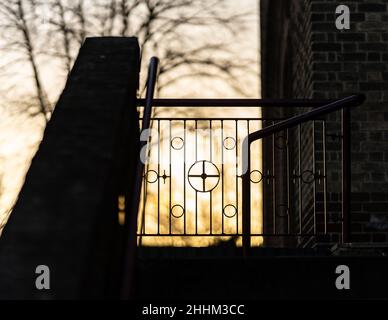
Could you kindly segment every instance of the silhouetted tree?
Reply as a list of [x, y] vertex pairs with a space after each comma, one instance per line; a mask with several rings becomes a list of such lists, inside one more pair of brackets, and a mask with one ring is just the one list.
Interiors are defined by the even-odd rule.
[[67, 72], [70, 72], [72, 65], [73, 61], [73, 57], [71, 51], [71, 47], [72, 35], [73, 31], [69, 28], [68, 23], [66, 19], [66, 8], [64, 4], [64, 0], [53, 0], [53, 11], [56, 15], [55, 17], [49, 20], [53, 27], [52, 32], [60, 34], [61, 38], [61, 45], [55, 48], [58, 50], [54, 53], [63, 59], [65, 68]]
[[[205, 78], [216, 78], [229, 85], [230, 89], [241, 94], [246, 94], [240, 86], [240, 75], [242, 71], [248, 73], [252, 71], [252, 62], [239, 57], [232, 47], [239, 34], [245, 30], [246, 12], [235, 13], [230, 11], [224, 0], [46, 0], [0, 0], [0, 18], [3, 23], [1, 37], [6, 40], [6, 50], [21, 50], [32, 69], [35, 89], [40, 113], [46, 116], [51, 112], [42, 81], [43, 77], [39, 62], [41, 55], [47, 59], [59, 59], [66, 73], [70, 71], [77, 54], [79, 47], [87, 36], [135, 36], [139, 38], [143, 60], [147, 61], [151, 55], [157, 55], [161, 59], [158, 93], [184, 79], [194, 78], [198, 81]], [[224, 34], [232, 40], [227, 44], [224, 39], [218, 39], [217, 34]], [[142, 90], [146, 79], [142, 79]]]
[[40, 113], [44, 115], [46, 120], [49, 113], [50, 109], [45, 90], [42, 82], [41, 75], [39, 71], [38, 60], [39, 52], [37, 47], [38, 43], [37, 38], [38, 36], [36, 23], [38, 23], [37, 16], [36, 17], [37, 4], [35, 0], [0, 0], [0, 6], [1, 32], [2, 39], [5, 43], [3, 50], [14, 50], [19, 52], [24, 60], [27, 61], [32, 71], [35, 90], [35, 99], [37, 99]]

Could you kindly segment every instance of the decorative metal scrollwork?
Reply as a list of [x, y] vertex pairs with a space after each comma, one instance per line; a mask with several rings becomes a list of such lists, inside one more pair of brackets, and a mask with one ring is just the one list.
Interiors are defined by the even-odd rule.
[[317, 173], [315, 173], [311, 170], [306, 170], [301, 173], [303, 174], [297, 174], [295, 169], [294, 171], [293, 169], [293, 174], [290, 176], [293, 178], [293, 182], [294, 184], [296, 183], [296, 179], [301, 179], [302, 182], [306, 184], [312, 184], [316, 179], [320, 185], [321, 182], [321, 179], [325, 179], [327, 177], [324, 175], [322, 175], [320, 170], [319, 169]]
[[235, 217], [237, 214], [237, 210], [236, 206], [229, 204], [223, 208], [223, 215], [230, 219]]
[[145, 179], [147, 182], [148, 183], [152, 184], [157, 182], [159, 178], [158, 172], [157, 172], [154, 170], [148, 170], [145, 174]]
[[224, 148], [227, 150], [232, 150], [236, 148], [237, 143], [235, 138], [231, 137], [228, 137], [224, 139], [223, 144]]
[[[170, 211], [172, 216], [177, 219], [181, 218], [185, 214], [185, 210], [183, 206], [179, 205], [174, 205], [171, 209]], [[179, 213], [176, 212], [178, 211]]]
[[301, 178], [304, 184], [310, 184], [314, 182], [315, 178], [315, 173], [311, 170], [307, 170], [303, 172], [302, 173]]
[[166, 183], [166, 179], [170, 178], [170, 176], [166, 175], [166, 171], [164, 169], [164, 172], [162, 176], [159, 177], [162, 178], [164, 183]]
[[[263, 175], [261, 171], [257, 170], [253, 170], [252, 172], [251, 170], [250, 177], [250, 181], [255, 184], [256, 184], [260, 183], [263, 179]], [[254, 175], [259, 175], [255, 180]]]
[[197, 162], [193, 164], [189, 170], [188, 175], [188, 180], [191, 187], [198, 192], [205, 193], [210, 192], [216, 188], [219, 182], [220, 178], [220, 172], [216, 165], [209, 161], [203, 160]]
[[182, 150], [185, 144], [184, 139], [180, 137], [176, 137], [171, 140], [171, 147], [175, 150]]
[[144, 178], [147, 183], [152, 184], [156, 183], [160, 178], [162, 178], [164, 183], [167, 181], [165, 180], [171, 177], [167, 175], [165, 169], [162, 176], [159, 175], [157, 171], [153, 170], [149, 170], [144, 174]]

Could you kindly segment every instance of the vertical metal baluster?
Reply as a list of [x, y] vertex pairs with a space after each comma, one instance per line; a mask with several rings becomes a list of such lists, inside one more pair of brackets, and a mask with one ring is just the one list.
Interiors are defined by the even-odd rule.
[[298, 127], [298, 145], [299, 143], [298, 150], [298, 159], [299, 175], [298, 179], [299, 197], [299, 231], [301, 236], [303, 232], [302, 221], [302, 212], [303, 208], [302, 203], [302, 166], [301, 162], [302, 152], [301, 153], [302, 143], [301, 137], [302, 135], [302, 128], [300, 124]]
[[[272, 158], [273, 162], [272, 167], [273, 174], [272, 172], [273, 194], [273, 199], [272, 203], [273, 209], [273, 232], [275, 236], [277, 234], [276, 217], [277, 212], [276, 195], [276, 184], [275, 173], [276, 169], [275, 164], [276, 159], [275, 144], [275, 134], [273, 134], [272, 137], [273, 137], [272, 142]], [[274, 125], [276, 121], [272, 121], [272, 125]]]
[[288, 234], [290, 234], [290, 215], [291, 207], [290, 209], [291, 204], [290, 195], [290, 157], [289, 138], [289, 129], [287, 129], [286, 136], [286, 154], [287, 160], [286, 158], [287, 166], [287, 220], [288, 218], [287, 225], [288, 223], [287, 230]]
[[[199, 191], [195, 190], [195, 234], [198, 235], [198, 192]], [[198, 160], [198, 120], [195, 120], [195, 151], [196, 163]]]
[[342, 243], [347, 243], [351, 242], [351, 128], [350, 124], [351, 118], [351, 112], [349, 107], [345, 107], [342, 111], [342, 133], [343, 137], [342, 144], [342, 220]]
[[[144, 216], [143, 212], [144, 212], [145, 201], [146, 201], [144, 197], [144, 192], [143, 190], [143, 194], [140, 198], [142, 202], [142, 208], [139, 204], [139, 209], [143, 210], [142, 211], [141, 213], [137, 214], [142, 216], [141, 217], [140, 225], [138, 221], [137, 222], [137, 230], [136, 228], [137, 236], [137, 245], [141, 247], [142, 245], [142, 239], [144, 234], [143, 232], [144, 228], [143, 226], [144, 220]], [[144, 166], [143, 171], [142, 184], [141, 189], [145, 189], [144, 188], [143, 184], [147, 181], [145, 173], [146, 173], [145, 167]], [[141, 118], [139, 118], [139, 127], [141, 131], [142, 125], [143, 114], [140, 114]]]
[[[212, 222], [213, 208], [212, 209], [213, 201], [213, 196], [212, 192], [214, 191], [211, 191], [209, 197], [210, 197], [209, 202], [210, 200], [210, 209], [209, 213], [210, 217], [210, 226], [209, 224], [210, 230], [210, 234], [214, 233], [213, 232], [212, 226]], [[213, 138], [212, 127], [212, 120], [209, 120], [210, 134], [210, 161], [213, 162], [213, 149], [212, 145], [213, 141], [212, 136]]]
[[[145, 230], [146, 218], [145, 214], [147, 199], [147, 182], [148, 184], [146, 177], [147, 171], [146, 173], [147, 168], [145, 165], [143, 168], [143, 173], [142, 186], [143, 192], [142, 199], [143, 197], [142, 203], [143, 201], [143, 206], [141, 214], [140, 233], [140, 235], [145, 235], [146, 234]], [[144, 237], [140, 236], [138, 240], [138, 246], [142, 246], [143, 238]]]
[[315, 120], [313, 120], [312, 127], [313, 133], [312, 137], [313, 141], [312, 140], [313, 150], [313, 167], [312, 169], [314, 178], [313, 189], [313, 231], [315, 237], [317, 234], [317, 229], [316, 210], [316, 190], [317, 186], [316, 177], [316, 158], [315, 151], [316, 153], [315, 142], [316, 142], [315, 135]]
[[[146, 234], [146, 216], [145, 214], [147, 202], [147, 181], [145, 180], [143, 180], [143, 199], [144, 207], [142, 211], [142, 227], [141, 234]], [[145, 166], [143, 172], [145, 173]], [[141, 239], [142, 241], [142, 236]], [[141, 241], [140, 244], [141, 246]]]
[[161, 135], [160, 128], [160, 120], [158, 120], [158, 182], [158, 189], [157, 194], [158, 192], [157, 199], [158, 203], [157, 220], [157, 233], [159, 236], [160, 232], [160, 172], [161, 153], [160, 146], [160, 133]]
[[224, 234], [224, 190], [225, 192], [224, 183], [224, 122], [225, 121], [221, 120], [221, 152], [222, 160], [221, 158], [222, 166], [221, 172], [222, 188], [222, 192], [221, 196], [222, 200], [222, 234]]
[[235, 153], [236, 171], [236, 187], [235, 185], [236, 191], [236, 234], [240, 233], [239, 232], [239, 187], [238, 168], [239, 168], [238, 163], [238, 120], [235, 120], [235, 133], [236, 139], [235, 143], [236, 143], [235, 149]]
[[209, 145], [210, 151], [210, 162], [213, 162], [213, 154], [212, 137], [213, 136], [212, 129], [212, 120], [209, 120], [209, 128], [210, 132], [209, 137], [210, 141]]
[[[261, 153], [261, 186], [262, 184], [261, 193], [262, 196], [261, 200], [260, 209], [262, 214], [261, 217], [261, 229], [259, 233], [263, 234], [267, 231], [265, 227], [266, 212], [265, 211], [266, 206], [264, 198], [264, 191], [266, 187], [265, 185], [266, 181], [265, 172], [265, 164], [264, 153], [265, 145], [264, 140], [266, 139], [262, 139], [261, 146], [260, 155]], [[265, 122], [262, 118], [259, 122], [261, 124], [260, 127], [262, 130], [265, 126]], [[264, 235], [262, 238], [263, 242], [264, 240]]]
[[187, 137], [186, 133], [187, 125], [186, 120], [184, 120], [184, 142], [183, 140], [184, 146], [184, 157], [183, 182], [184, 196], [183, 194], [184, 200], [184, 232], [185, 236], [187, 232], [187, 215], [186, 196], [186, 163], [187, 159], [186, 155], [186, 151]]
[[323, 145], [324, 151], [323, 149], [324, 155], [323, 159], [324, 163], [323, 166], [324, 174], [323, 172], [324, 178], [324, 233], [326, 236], [327, 232], [327, 156], [326, 137], [326, 122], [324, 119], [323, 124]]
[[[247, 133], [248, 137], [250, 133], [250, 122], [251, 121], [247, 120], [247, 128], [248, 134]], [[248, 147], [249, 149], [248, 151], [249, 157], [248, 156], [250, 162], [251, 157], [250, 155], [251, 153], [251, 145], [249, 145], [249, 147]], [[247, 172], [247, 173], [250, 177], [251, 173], [251, 172]], [[249, 199], [251, 199], [251, 195], [249, 195]], [[244, 212], [242, 213], [243, 215], [243, 220], [244, 218]], [[251, 203], [249, 203], [249, 206], [251, 206]], [[250, 181], [249, 183], [251, 183]], [[250, 166], [250, 163], [249, 164]]]
[[198, 201], [198, 192], [199, 191], [195, 190], [195, 235], [198, 235], [198, 203], [197, 205]]
[[244, 165], [245, 166], [244, 171], [242, 175], [242, 204], [243, 208], [242, 221], [242, 249], [243, 257], [247, 259], [250, 255], [251, 241], [251, 181], [250, 177], [251, 171], [251, 146], [250, 135], [249, 120], [247, 120], [247, 128], [248, 132], [247, 137], [244, 141], [246, 149], [243, 155], [243, 161], [246, 161]]
[[198, 131], [197, 133], [198, 129], [198, 120], [195, 120], [195, 155], [196, 163], [198, 160]]
[[171, 236], [172, 232], [172, 176], [173, 178], [172, 171], [172, 148], [171, 144], [172, 138], [172, 120], [170, 120], [169, 123], [169, 169], [169, 177], [170, 175], [169, 184], [169, 233]]

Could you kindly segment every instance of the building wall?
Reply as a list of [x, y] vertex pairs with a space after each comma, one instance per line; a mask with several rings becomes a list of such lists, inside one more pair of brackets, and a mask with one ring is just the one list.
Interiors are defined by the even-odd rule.
[[[387, 241], [388, 217], [388, 128], [388, 0], [333, 1], [329, 0], [262, 0], [263, 29], [262, 47], [266, 48], [263, 52], [262, 81], [263, 98], [306, 98], [329, 99], [338, 98], [357, 93], [364, 93], [367, 98], [366, 103], [352, 112], [352, 193], [353, 241]], [[341, 183], [341, 162], [340, 113], [329, 115], [326, 130], [329, 203], [329, 231], [333, 232], [330, 240], [335, 241], [339, 239], [335, 231], [340, 231]], [[316, 147], [315, 156], [316, 171], [322, 169], [322, 154], [318, 151], [323, 139], [322, 126], [309, 124], [303, 130], [303, 167], [311, 169], [313, 161], [313, 143]], [[351, 30], [337, 30], [335, 26], [335, 10], [338, 4], [348, 5], [351, 12]], [[304, 210], [308, 215], [311, 193], [303, 190]], [[289, 143], [297, 153], [297, 142], [290, 138]], [[273, 110], [264, 110], [264, 116], [273, 116]], [[282, 116], [291, 116], [291, 112], [283, 111]], [[296, 198], [292, 205], [299, 206]], [[267, 157], [265, 161], [268, 165], [271, 160]], [[305, 111], [299, 108], [296, 113]], [[321, 210], [319, 203], [316, 210]]]

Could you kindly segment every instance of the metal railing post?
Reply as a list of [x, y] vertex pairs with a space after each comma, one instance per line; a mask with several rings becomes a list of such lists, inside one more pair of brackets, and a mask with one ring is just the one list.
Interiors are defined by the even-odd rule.
[[[121, 300], [132, 300], [134, 297], [134, 275], [137, 241], [137, 223], [143, 176], [144, 164], [141, 160], [139, 155], [135, 174], [134, 191], [129, 200], [126, 212], [125, 222], [124, 247], [124, 261], [121, 294]], [[154, 93], [156, 85], [159, 59], [154, 56], [150, 61], [147, 84], [147, 90], [141, 131], [149, 129], [152, 111]], [[147, 145], [148, 141], [140, 141], [139, 152]]]
[[351, 111], [349, 107], [347, 107], [342, 110], [342, 133], [343, 137], [342, 144], [342, 243], [349, 243], [351, 240], [351, 174]]
[[243, 256], [248, 257], [250, 253], [251, 243], [251, 193], [250, 182], [251, 160], [251, 146], [249, 136], [244, 139], [243, 156], [243, 165], [244, 165], [242, 177], [242, 235], [243, 233], [242, 240]]

